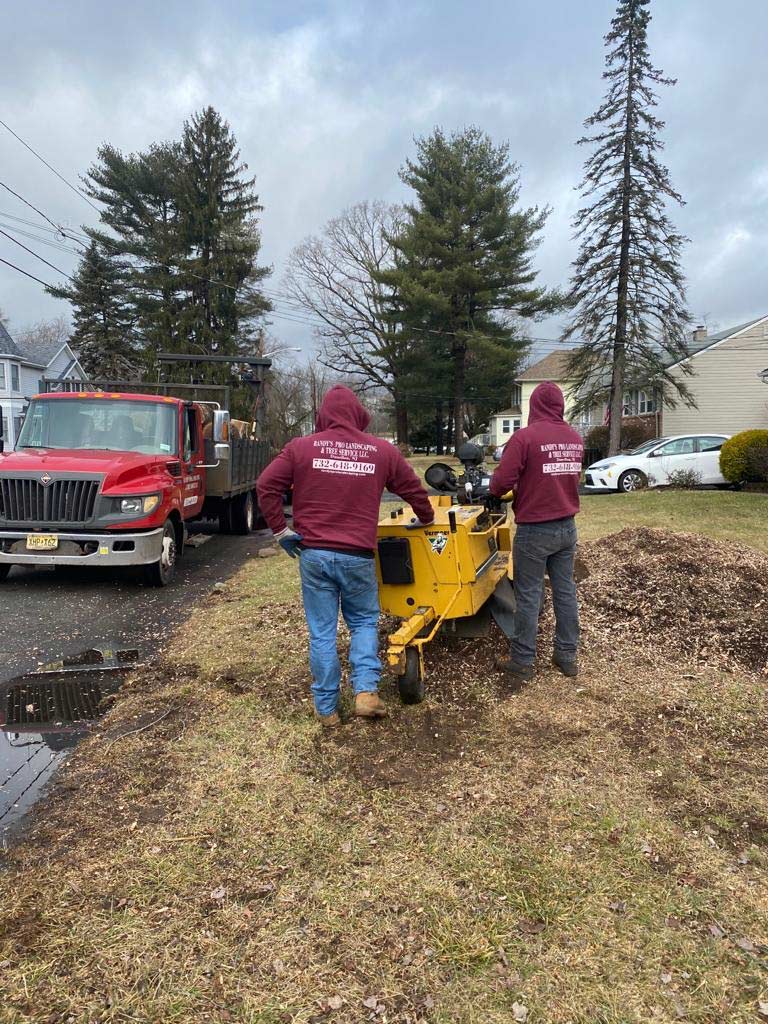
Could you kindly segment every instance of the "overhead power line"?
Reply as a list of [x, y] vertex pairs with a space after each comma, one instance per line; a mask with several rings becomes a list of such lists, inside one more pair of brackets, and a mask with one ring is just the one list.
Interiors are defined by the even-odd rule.
[[10, 126], [0, 119], [0, 124], [12, 135], [30, 152], [39, 160], [69, 188], [82, 199], [95, 211], [99, 213], [99, 209], [78, 187], [74, 185], [67, 179], [32, 147], [13, 130]]
[[0, 256], [0, 261], [15, 270], [29, 278], [30, 278], [48, 289], [54, 287], [32, 274], [24, 270], [13, 263], [1, 257]]
[[62, 270], [51, 263], [5, 231], [0, 228], [0, 234], [7, 238], [23, 249], [28, 253], [32, 255], [50, 268], [71, 280], [70, 276], [67, 272]]

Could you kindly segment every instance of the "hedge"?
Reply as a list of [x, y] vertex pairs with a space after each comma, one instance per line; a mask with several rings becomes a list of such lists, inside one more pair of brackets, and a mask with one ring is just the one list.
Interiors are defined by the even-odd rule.
[[768, 482], [768, 429], [753, 429], [738, 433], [724, 443], [720, 452], [720, 470], [725, 479], [732, 483], [755, 482]]
[[[655, 419], [651, 417], [626, 417], [622, 419], [620, 446], [621, 450], [631, 450], [650, 440], [655, 437]], [[592, 428], [585, 437], [585, 447], [599, 451], [603, 455], [607, 454], [609, 443], [609, 427], [605, 425], [599, 425]]]

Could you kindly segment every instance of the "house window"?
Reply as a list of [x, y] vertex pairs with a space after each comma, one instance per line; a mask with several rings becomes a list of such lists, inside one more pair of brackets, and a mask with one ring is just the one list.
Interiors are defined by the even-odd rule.
[[502, 419], [502, 434], [509, 434], [511, 431], [511, 419]]
[[513, 433], [521, 429], [521, 419], [517, 418], [513, 420]]
[[522, 399], [522, 389], [520, 384], [512, 384], [511, 403], [512, 406], [520, 406]]
[[655, 397], [652, 392], [637, 389], [633, 389], [624, 393], [623, 400], [623, 416], [646, 415], [655, 413], [656, 409], [656, 404]]
[[8, 418], [4, 416], [2, 418], [2, 437], [6, 443], [10, 444], [10, 440], [8, 430]]
[[11, 387], [12, 391], [19, 391], [19, 367], [15, 363], [11, 363]]
[[0, 362], [0, 389], [4, 390], [6, 386], [6, 377], [5, 364], [2, 362]]

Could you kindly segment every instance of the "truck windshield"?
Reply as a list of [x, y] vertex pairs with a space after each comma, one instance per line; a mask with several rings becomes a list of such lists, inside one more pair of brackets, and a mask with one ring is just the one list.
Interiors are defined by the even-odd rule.
[[148, 454], [177, 455], [177, 405], [169, 403], [108, 399], [78, 399], [39, 399], [31, 401], [17, 444], [17, 448], [42, 448], [57, 449], [127, 451]]

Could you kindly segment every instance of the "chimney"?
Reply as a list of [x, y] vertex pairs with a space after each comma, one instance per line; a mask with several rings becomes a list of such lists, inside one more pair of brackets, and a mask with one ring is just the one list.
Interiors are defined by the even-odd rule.
[[693, 332], [693, 342], [703, 342], [707, 337], [707, 327], [704, 325], [698, 325]]

